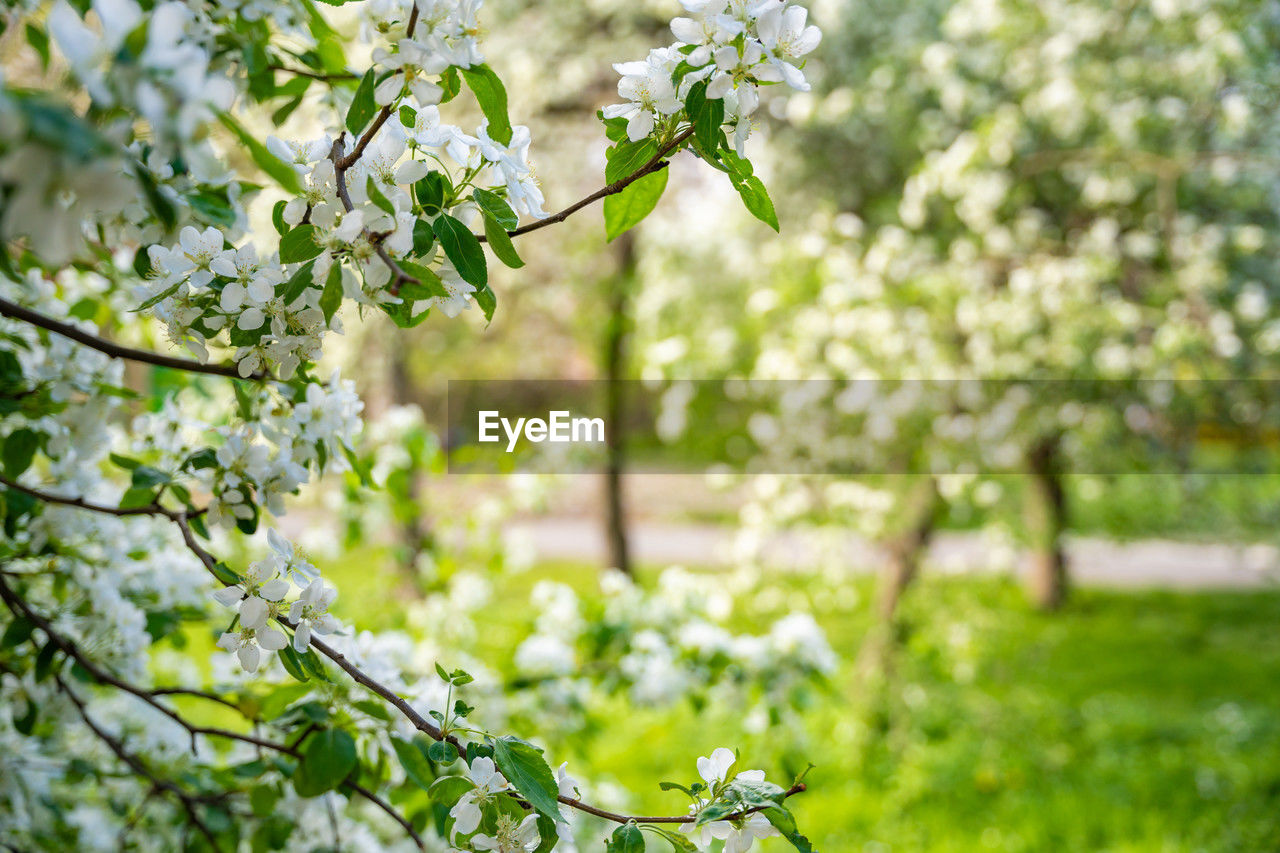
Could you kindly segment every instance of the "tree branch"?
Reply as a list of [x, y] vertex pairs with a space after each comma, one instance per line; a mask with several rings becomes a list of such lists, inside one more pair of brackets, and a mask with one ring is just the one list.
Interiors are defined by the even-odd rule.
[[177, 799], [187, 814], [189, 820], [204, 836], [214, 851], [218, 853], [223, 849], [219, 844], [215, 836], [196, 810], [197, 799], [172, 782], [161, 778], [152, 773], [141, 760], [129, 752], [119, 740], [98, 726], [89, 714], [83, 702], [65, 682], [60, 676], [55, 674], [54, 679], [58, 688], [73, 704], [86, 726], [135, 774], [150, 782], [154, 790], [169, 793]]
[[[227, 364], [207, 364], [191, 359], [168, 356], [154, 352], [125, 347], [83, 331], [70, 324], [59, 321], [4, 299], [0, 299], [0, 315], [26, 322], [68, 338], [103, 353], [112, 358], [130, 360], [178, 370], [241, 379], [236, 366]], [[266, 374], [254, 373], [250, 378], [261, 378]]]
[[[419, 713], [405, 700], [389, 688], [366, 674], [341, 653], [313, 635], [310, 641], [311, 647], [334, 663], [356, 682], [395, 707], [414, 727], [435, 740], [447, 743], [453, 747], [459, 758], [466, 759], [466, 746], [454, 736], [445, 734], [441, 729]], [[559, 796], [559, 802], [577, 810], [621, 824], [633, 821], [637, 823], [686, 824], [696, 822], [696, 816], [633, 816], [607, 811], [574, 798]], [[187, 547], [218, 582], [230, 586], [218, 576], [216, 558], [200, 545], [191, 529], [185, 513], [156, 508], [177, 525]], [[60, 502], [88, 510], [116, 513], [112, 508], [65, 500]], [[805, 784], [797, 783], [784, 794], [789, 797], [807, 790]], [[753, 808], [727, 816], [726, 820], [738, 819], [761, 809]], [[296, 630], [296, 624], [284, 616], [276, 616], [277, 621], [291, 630]]]
[[[301, 753], [295, 748], [263, 738], [219, 728], [195, 725], [181, 716], [178, 712], [157, 700], [155, 696], [181, 693], [216, 700], [239, 710], [237, 706], [211, 694], [178, 688], [151, 690], [129, 683], [107, 671], [86, 655], [71, 641], [57, 632], [48, 620], [28, 605], [4, 580], [0, 577], [0, 598], [15, 616], [21, 615], [43, 631], [50, 641], [81, 666], [97, 682], [120, 690], [138, 698], [181, 726], [192, 736], [192, 747], [195, 752], [195, 736], [213, 737], [241, 742], [301, 759]], [[346, 780], [343, 786], [372, 803], [397, 822], [415, 842], [419, 849], [425, 849], [425, 843], [407, 819], [376, 794], [356, 782]]]
[[[344, 171], [358, 162], [365, 150], [392, 113], [392, 105], [388, 104], [382, 107], [373, 122], [359, 138], [349, 155], [334, 160], [335, 170]], [[412, 9], [406, 28], [406, 38], [412, 38], [418, 21], [419, 12], [415, 2]]]
[[67, 497], [55, 495], [22, 485], [0, 475], [0, 486], [17, 491], [42, 502], [79, 508], [119, 517], [140, 516], [162, 516], [175, 521], [178, 517], [189, 518], [199, 516], [206, 512], [208, 508], [202, 508], [193, 512], [182, 512], [171, 510], [156, 503], [149, 504], [139, 507], [122, 508], [93, 503], [79, 497]]
[[[610, 184], [558, 212], [547, 217], [508, 232], [509, 237], [516, 237], [566, 220], [569, 216], [596, 201], [620, 192], [636, 181], [667, 166], [666, 158], [675, 152], [677, 148], [693, 134], [694, 128], [691, 126], [679, 134], [644, 165], [634, 173]], [[480, 240], [485, 240], [484, 235], [477, 235]]]

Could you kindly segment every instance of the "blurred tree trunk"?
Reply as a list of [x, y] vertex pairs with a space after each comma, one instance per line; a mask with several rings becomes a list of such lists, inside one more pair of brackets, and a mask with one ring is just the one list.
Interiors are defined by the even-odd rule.
[[879, 613], [884, 622], [890, 622], [894, 616], [903, 593], [916, 575], [936, 528], [942, 505], [935, 480], [931, 476], [915, 488], [907, 498], [904, 516], [906, 523], [905, 528], [887, 542], [888, 558], [881, 571], [879, 597]]
[[1060, 440], [1057, 435], [1043, 440], [1033, 448], [1028, 457], [1031, 481], [1027, 504], [1028, 530], [1032, 538], [1031, 564], [1028, 579], [1028, 593], [1033, 603], [1042, 610], [1056, 610], [1064, 604], [1068, 593], [1068, 574], [1062, 540], [1067, 524], [1067, 501], [1062, 477]]
[[[401, 563], [415, 583], [421, 587], [421, 580], [418, 576], [417, 565], [418, 557], [431, 547], [432, 538], [422, 499], [422, 482], [421, 473], [415, 469], [410, 471], [405, 487], [407, 499], [404, 512], [398, 514], [397, 535]], [[416, 389], [409, 370], [409, 358], [411, 348], [395, 341], [393, 337], [388, 339], [387, 353], [389, 365], [388, 380], [390, 405], [420, 405]]]
[[622, 480], [626, 465], [624, 423], [626, 414], [627, 340], [630, 323], [630, 290], [634, 282], [637, 264], [633, 234], [626, 231], [615, 242], [616, 274], [610, 278], [608, 314], [603, 351], [603, 372], [606, 383], [606, 443], [605, 500], [606, 505], [605, 530], [610, 566], [628, 575], [633, 573], [627, 532], [624, 494]]
[[895, 619], [899, 604], [906, 590], [915, 577], [935, 531], [944, 506], [934, 477], [927, 477], [912, 488], [904, 498], [902, 511], [895, 529], [884, 541], [886, 560], [880, 571], [877, 607], [878, 620], [869, 631], [859, 652], [855, 667], [860, 676], [860, 688], [866, 698], [864, 712], [874, 719], [885, 714], [895, 655], [902, 628]]

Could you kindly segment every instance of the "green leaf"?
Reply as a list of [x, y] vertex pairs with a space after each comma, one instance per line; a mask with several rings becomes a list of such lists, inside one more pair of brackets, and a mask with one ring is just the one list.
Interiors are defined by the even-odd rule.
[[700, 811], [697, 818], [697, 825], [700, 826], [747, 809], [781, 805], [785, 797], [785, 791], [779, 786], [767, 781], [758, 782], [736, 779], [727, 785], [715, 801]]
[[340, 264], [334, 263], [331, 267], [327, 276], [325, 285], [320, 297], [319, 305], [324, 315], [327, 324], [331, 324], [334, 315], [343, 301], [342, 269]]
[[472, 295], [478, 305], [481, 309], [485, 317], [487, 323], [491, 322], [494, 313], [496, 309], [496, 296], [490, 287], [486, 286], [479, 289]]
[[366, 191], [371, 202], [380, 209], [394, 217], [396, 211], [393, 203], [380, 191], [374, 178], [371, 174], [367, 179], [366, 184]]
[[668, 181], [668, 169], [664, 168], [636, 180], [619, 193], [608, 196], [604, 201], [604, 214], [607, 240], [611, 241], [643, 220], [656, 206], [664, 191]]
[[518, 216], [504, 199], [495, 193], [477, 187], [472, 194], [472, 198], [485, 214], [489, 216], [506, 230], [513, 230], [518, 224]]
[[345, 121], [346, 126], [353, 135], [358, 135], [373, 117], [377, 110], [377, 106], [374, 97], [374, 69], [370, 68], [361, 79], [347, 113]]
[[540, 813], [556, 820], [561, 819], [557, 800], [558, 786], [555, 777], [542, 755], [541, 750], [526, 741], [510, 736], [505, 736], [492, 741], [494, 763], [516, 790]]
[[646, 828], [660, 835], [671, 844], [675, 851], [679, 853], [698, 853], [698, 849], [689, 838], [688, 836], [678, 832], [674, 832], [657, 827], [646, 827]]
[[50, 59], [49, 37], [46, 32], [32, 23], [27, 23], [25, 29], [26, 39], [29, 45], [36, 51], [40, 58], [42, 68], [47, 70]]
[[407, 741], [393, 736], [391, 740], [393, 748], [409, 779], [425, 791], [429, 791], [435, 781], [434, 774], [425, 749], [417, 742], [421, 736], [415, 737], [414, 741]]
[[501, 81], [493, 70], [484, 63], [467, 68], [460, 69], [463, 77], [475, 96], [478, 104], [488, 121], [487, 132], [491, 139], [504, 146], [510, 144], [512, 136], [512, 129], [508, 116], [507, 94]]
[[449, 189], [447, 177], [439, 171], [431, 171], [414, 185], [418, 204], [422, 206], [424, 213], [433, 216], [441, 210], [447, 193]]
[[484, 229], [486, 240], [494, 254], [502, 263], [513, 269], [524, 267], [524, 262], [519, 256], [506, 229], [487, 215], [484, 218]]
[[441, 741], [434, 741], [428, 745], [427, 755], [431, 760], [441, 764], [447, 764], [452, 762], [457, 756], [456, 750], [450, 745]]
[[291, 230], [281, 238], [279, 248], [280, 259], [281, 263], [295, 263], [309, 260], [319, 255], [323, 249], [315, 240], [316, 226], [308, 224], [301, 224]]
[[298, 174], [292, 166], [274, 155], [259, 141], [245, 130], [229, 113], [220, 113], [220, 120], [239, 140], [245, 147], [256, 164], [285, 189], [295, 195], [301, 195], [304, 190]]
[[628, 141], [619, 143], [607, 151], [606, 182], [611, 184], [633, 174], [654, 158], [658, 152], [657, 144], [651, 137], [634, 142]]
[[426, 255], [435, 244], [435, 236], [430, 222], [422, 219], [415, 219], [412, 235], [413, 243], [413, 253], [420, 257]]
[[152, 487], [169, 482], [170, 476], [162, 471], [147, 465], [137, 465], [132, 469], [131, 482], [132, 487], [147, 488]]
[[793, 815], [784, 806], [777, 805], [762, 809], [762, 814], [799, 853], [813, 853], [813, 849], [809, 840], [798, 832], [797, 826]]
[[734, 185], [749, 212], [758, 219], [771, 227], [774, 231], [779, 231], [779, 224], [773, 204], [762, 181], [757, 176], [752, 176], [743, 181]]
[[277, 286], [279, 294], [285, 305], [290, 305], [303, 294], [305, 290], [313, 284], [313, 278], [312, 274], [315, 263], [313, 259], [302, 266], [282, 285]]
[[478, 288], [484, 287], [487, 282], [487, 267], [484, 253], [478, 239], [465, 224], [448, 214], [443, 213], [434, 220], [432, 226], [435, 234], [446, 254], [464, 280]]
[[722, 126], [724, 122], [724, 99], [706, 98], [707, 81], [701, 81], [691, 88], [686, 99], [686, 110], [694, 127], [694, 136], [706, 151], [715, 151], [719, 147]]
[[451, 806], [457, 802], [465, 792], [475, 789], [475, 785], [468, 779], [456, 775], [441, 777], [431, 784], [428, 792], [431, 799], [436, 802], [446, 806]]
[[25, 428], [19, 428], [10, 433], [4, 440], [4, 445], [0, 456], [5, 476], [11, 480], [15, 480], [30, 467], [40, 442], [39, 436], [32, 430]]
[[26, 642], [31, 637], [36, 625], [24, 616], [16, 616], [13, 621], [9, 624], [0, 639], [0, 647], [11, 648]]
[[642, 832], [634, 822], [629, 822], [615, 830], [606, 847], [606, 853], [644, 853], [645, 847], [645, 842]]
[[303, 752], [303, 758], [294, 777], [295, 788], [300, 796], [309, 797], [337, 788], [357, 766], [358, 761], [355, 742], [349, 734], [339, 729], [328, 729], [312, 735], [308, 740]]
[[278, 234], [282, 236], [289, 230], [288, 226], [283, 219], [283, 213], [287, 205], [287, 200], [281, 199], [273, 206], [272, 215], [272, 223]]
[[280, 656], [281, 662], [287, 673], [299, 682], [307, 682], [310, 677], [296, 651], [290, 645], [283, 648], [280, 652]]

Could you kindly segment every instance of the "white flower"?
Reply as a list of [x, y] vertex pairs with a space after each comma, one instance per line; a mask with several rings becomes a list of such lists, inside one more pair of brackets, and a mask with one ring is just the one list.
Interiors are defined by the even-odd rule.
[[471, 294], [475, 293], [475, 287], [463, 279], [452, 264], [445, 259], [438, 272], [448, 297], [433, 296], [418, 303], [425, 310], [437, 306], [448, 318], [455, 318], [462, 310], [469, 309], [472, 303]]
[[505, 789], [507, 784], [506, 779], [497, 770], [491, 758], [482, 756], [476, 758], [467, 769], [468, 776], [476, 787], [464, 793], [448, 814], [455, 820], [451, 836], [470, 834], [478, 828], [482, 817], [481, 808], [490, 796]]
[[290, 608], [289, 619], [297, 624], [293, 644], [296, 651], [303, 652], [308, 647], [312, 632], [323, 635], [339, 630], [339, 622], [326, 611], [338, 595], [336, 589], [326, 586], [322, 580], [316, 579], [307, 586]]
[[183, 252], [194, 267], [188, 280], [193, 288], [202, 287], [212, 280], [214, 274], [210, 267], [211, 261], [222, 252], [224, 247], [224, 237], [218, 229], [211, 227], [202, 232], [191, 226], [186, 226], [180, 231], [179, 240]]
[[756, 812], [738, 821], [733, 822], [727, 834], [717, 836], [725, 841], [723, 853], [746, 853], [753, 845], [754, 839], [761, 839], [781, 834], [761, 813]]
[[728, 46], [717, 49], [714, 55], [716, 69], [711, 78], [706, 93], [707, 98], [723, 98], [731, 92], [736, 92], [738, 99], [738, 115], [747, 116], [754, 112], [760, 102], [755, 83], [760, 82], [777, 82], [783, 79], [781, 69], [765, 62], [765, 52], [763, 46], [755, 40], [748, 40], [740, 54], [738, 47]]
[[215, 645], [226, 651], [235, 651], [242, 666], [247, 672], [255, 672], [260, 662], [260, 648], [270, 651], [278, 651], [288, 646], [288, 641], [284, 633], [271, 627], [251, 628], [242, 625], [238, 632], [224, 632]]
[[761, 15], [757, 24], [760, 40], [767, 52], [770, 63], [778, 68], [787, 84], [800, 91], [808, 91], [810, 86], [795, 62], [815, 49], [821, 40], [821, 32], [817, 26], [806, 26], [807, 10], [799, 6], [785, 7], [778, 6]]
[[443, 94], [443, 89], [437, 84], [426, 79], [423, 75], [437, 75], [447, 69], [451, 63], [445, 54], [413, 39], [403, 38], [397, 44], [397, 51], [392, 54], [381, 48], [375, 49], [372, 56], [374, 63], [395, 71], [375, 88], [375, 101], [381, 106], [386, 106], [399, 98], [407, 85], [419, 105], [424, 106], [438, 104]]
[[309, 171], [309, 166], [329, 156], [333, 143], [331, 138], [327, 135], [321, 138], [304, 142], [285, 140], [270, 134], [266, 140], [266, 148], [277, 157], [292, 166], [301, 176]]
[[575, 798], [579, 796], [578, 785], [578, 781], [567, 773], [567, 762], [560, 764], [557, 770], [557, 782], [559, 795], [564, 797]]
[[439, 109], [435, 106], [426, 106], [417, 111], [414, 128], [407, 131], [408, 139], [417, 146], [441, 149], [458, 164], [471, 167], [479, 165], [479, 140], [464, 133], [457, 126], [441, 124]]
[[709, 757], [699, 757], [696, 762], [698, 773], [707, 785], [713, 787], [717, 784], [724, 782], [727, 771], [738, 759], [732, 750], [722, 747], [715, 749]]
[[261, 629], [265, 627], [271, 614], [271, 604], [281, 602], [289, 588], [287, 582], [276, 577], [277, 572], [273, 565], [265, 561], [260, 561], [250, 565], [246, 571], [241, 585], [229, 587], [214, 593], [215, 599], [225, 606], [231, 606], [239, 601], [239, 614], [241, 625], [250, 629]]
[[681, 105], [676, 95], [670, 72], [664, 65], [646, 60], [617, 63], [613, 67], [621, 76], [618, 85], [618, 93], [628, 103], [605, 106], [602, 113], [606, 119], [624, 117], [628, 119], [628, 138], [632, 141], [643, 139], [651, 133], [655, 125], [655, 114], [669, 115], [679, 110]]
[[473, 837], [470, 842], [473, 848], [477, 850], [494, 851], [498, 853], [526, 853], [537, 848], [541, 841], [537, 826], [537, 814], [530, 814], [518, 824], [508, 814], [499, 816], [494, 836], [479, 834]]

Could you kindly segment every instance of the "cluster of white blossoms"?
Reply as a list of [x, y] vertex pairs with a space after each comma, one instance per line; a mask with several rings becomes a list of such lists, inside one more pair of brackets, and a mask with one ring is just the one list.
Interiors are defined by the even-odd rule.
[[[328, 612], [338, 593], [318, 576], [316, 568], [295, 551], [293, 544], [279, 536], [275, 530], [268, 530], [271, 553], [265, 558], [250, 564], [243, 574], [240, 582], [213, 593], [215, 598], [221, 605], [237, 608], [236, 624], [216, 641], [219, 648], [236, 653], [243, 668], [250, 672], [257, 671], [261, 658], [261, 650], [279, 651], [285, 648], [288, 640], [276, 621], [285, 616], [294, 625], [293, 648], [298, 653], [306, 652], [312, 634], [327, 635], [340, 630], [341, 624]], [[290, 580], [301, 590], [291, 604], [285, 601], [291, 587]]]
[[[701, 825], [685, 824], [681, 827], [701, 849], [709, 849], [715, 839], [723, 842], [722, 853], [746, 853], [753, 845], [755, 840], [776, 836], [778, 832], [761, 812], [754, 812], [744, 817], [734, 820], [714, 820]], [[708, 791], [714, 793], [726, 784], [739, 781], [760, 783], [765, 781], [765, 772], [761, 770], [740, 771], [730, 778], [728, 774], [736, 767], [738, 757], [732, 750], [720, 746], [709, 755], [697, 758], [697, 770]], [[710, 805], [714, 798], [702, 797], [690, 807], [691, 814], [696, 814]]]
[[[593, 661], [584, 660], [587, 650], [610, 663], [603, 687], [625, 692], [634, 703], [652, 706], [667, 705], [685, 696], [704, 691], [729, 692], [736, 676], [756, 703], [752, 717], [787, 711], [797, 688], [831, 673], [838, 662], [819, 626], [808, 613], [796, 612], [778, 620], [765, 634], [733, 633], [723, 625], [733, 614], [733, 603], [718, 580], [671, 566], [660, 575], [656, 590], [648, 592], [620, 573], [610, 572], [600, 581], [604, 599], [601, 609], [589, 608], [569, 586], [544, 580], [536, 585], [530, 600], [538, 612], [534, 631], [516, 649], [515, 662], [523, 677], [548, 680], [542, 701], [571, 700], [582, 694], [571, 685], [576, 678], [588, 685]], [[614, 638], [605, 650], [598, 648], [596, 637]]]
[[[190, 138], [200, 125], [231, 105], [237, 91], [226, 75], [211, 71], [207, 44], [212, 35], [209, 18], [185, 2], [162, 2], [145, 11], [135, 0], [96, 0], [91, 4], [99, 27], [91, 28], [65, 0], [60, 0], [50, 9], [48, 21], [49, 33], [94, 101], [102, 106], [127, 105], [137, 110], [153, 129], [158, 142], [171, 144]], [[120, 63], [119, 53], [136, 49], [130, 39], [139, 32], [142, 47], [133, 63]]]
[[817, 47], [822, 36], [818, 27], [807, 24], [807, 10], [800, 6], [790, 6], [780, 0], [680, 0], [691, 16], [673, 18], [670, 27], [678, 41], [669, 47], [653, 49], [645, 60], [619, 63], [614, 66], [621, 77], [617, 90], [627, 103], [604, 107], [604, 118], [627, 118], [627, 135], [633, 142], [652, 134], [656, 124], [680, 111], [694, 85], [706, 80], [705, 98], [724, 100], [726, 122], [734, 128], [734, 140], [740, 156], [751, 129], [750, 117], [760, 104], [758, 87], [780, 81], [801, 92], [810, 90], [802, 70], [804, 57]]
[[[328, 334], [342, 331], [342, 307], [377, 308], [402, 328], [418, 324], [432, 307], [453, 318], [475, 303], [489, 320], [497, 301], [488, 284], [488, 258], [522, 266], [511, 240], [523, 217], [547, 217], [527, 127], [510, 123], [503, 83], [479, 53], [479, 0], [373, 0], [358, 5], [363, 69], [350, 64], [342, 31], [351, 20], [324, 5], [278, 0], [65, 1], [10, 4], [5, 16], [22, 80], [0, 79], [0, 257], [0, 436], [3, 672], [0, 683], [0, 844], [23, 849], [99, 848], [104, 838], [126, 846], [242, 848], [432, 849], [400, 807], [423, 796], [452, 809], [470, 850], [524, 851], [572, 840], [555, 801], [578, 796], [563, 766], [554, 774], [528, 741], [494, 735], [465, 719], [474, 710], [451, 692], [473, 678], [437, 663], [445, 653], [471, 664], [466, 650], [435, 645], [435, 634], [347, 632], [332, 612], [338, 595], [294, 544], [271, 528], [262, 559], [246, 558], [237, 545], [286, 511], [286, 499], [325, 474], [354, 471], [347, 484], [372, 484], [357, 448], [363, 407], [350, 381], [317, 377]], [[755, 85], [784, 80], [803, 88], [798, 62], [818, 39], [802, 13], [779, 4], [690, 8], [709, 29], [709, 50], [678, 44], [675, 67], [696, 53], [703, 104], [723, 105], [739, 129], [756, 104]], [[798, 682], [822, 667], [807, 627], [780, 623], [767, 643], [732, 641]], [[413, 618], [444, 621], [480, 601], [482, 584], [457, 571]], [[445, 802], [432, 782], [452, 745], [464, 744], [471, 776], [444, 778], [485, 793]], [[213, 622], [221, 629], [212, 669], [189, 659], [189, 627]], [[245, 727], [204, 728], [185, 718], [188, 700], [243, 714]], [[735, 183], [756, 212], [774, 214], [759, 179], [735, 159]], [[447, 122], [440, 109], [465, 90], [485, 119], [464, 129]], [[320, 119], [315, 138], [296, 142], [282, 129], [298, 109]], [[154, 351], [159, 329], [196, 360]], [[278, 189], [270, 234], [250, 231]], [[616, 653], [657, 654], [659, 643], [644, 639]], [[32, 785], [28, 757], [54, 768]], [[708, 650], [722, 639], [689, 625]], [[702, 659], [693, 664], [702, 679], [720, 678]], [[495, 512], [481, 506], [485, 530], [496, 527]], [[500, 687], [493, 718], [506, 713]], [[789, 820], [779, 788], [774, 807]]]

